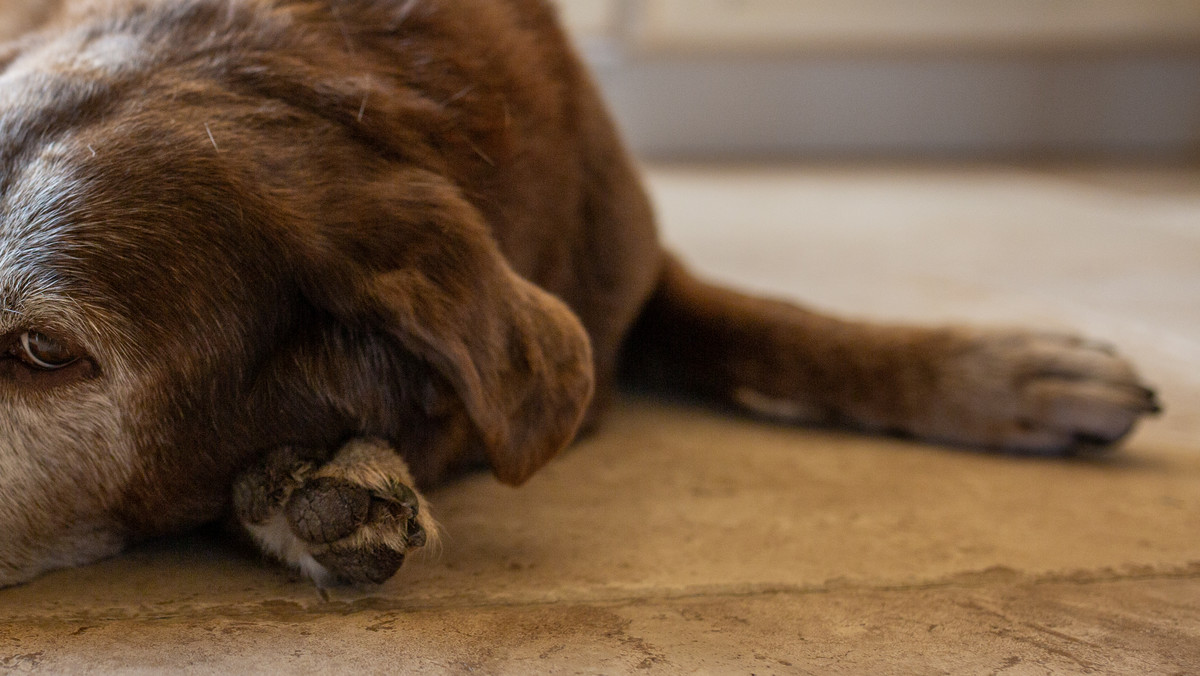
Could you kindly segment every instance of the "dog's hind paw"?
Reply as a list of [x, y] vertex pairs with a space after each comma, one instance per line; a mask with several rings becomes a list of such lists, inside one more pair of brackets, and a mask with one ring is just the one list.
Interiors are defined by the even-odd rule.
[[939, 364], [941, 389], [931, 398], [940, 414], [923, 436], [1029, 453], [1078, 453], [1108, 448], [1128, 435], [1141, 417], [1161, 411], [1155, 392], [1144, 385], [1133, 367], [1109, 346], [1070, 335], [1017, 331], [997, 331], [966, 334], [962, 349]]
[[264, 551], [297, 568], [322, 587], [337, 583], [381, 583], [394, 576], [410, 551], [424, 546], [436, 536], [436, 525], [430, 517], [424, 499], [410, 487], [412, 480], [404, 461], [390, 446], [378, 441], [354, 440], [342, 447], [331, 459], [325, 460], [320, 452], [290, 447], [275, 449], [237, 479], [233, 492], [234, 511], [240, 523]]

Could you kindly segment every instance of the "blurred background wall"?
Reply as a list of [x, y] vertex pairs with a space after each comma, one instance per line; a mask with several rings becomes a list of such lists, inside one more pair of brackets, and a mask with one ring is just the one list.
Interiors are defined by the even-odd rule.
[[556, 0], [596, 73], [630, 141], [641, 154], [654, 157], [788, 158], [792, 157], [1115, 158], [1194, 160], [1200, 155], [1200, 0]]
[[[658, 158], [788, 159], [793, 158], [1124, 158], [1196, 161], [1200, 156], [1200, 0], [555, 0], [576, 36], [633, 147], [644, 156]], [[14, 34], [59, 0], [0, 0], [0, 39]]]

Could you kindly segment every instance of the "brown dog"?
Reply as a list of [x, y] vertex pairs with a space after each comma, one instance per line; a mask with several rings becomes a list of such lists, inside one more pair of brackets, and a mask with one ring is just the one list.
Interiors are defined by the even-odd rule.
[[0, 361], [0, 585], [111, 554], [135, 539], [186, 529], [233, 511], [262, 547], [321, 581], [384, 581], [435, 529], [416, 487], [486, 461], [503, 482], [521, 483], [598, 418], [619, 367], [648, 383], [688, 391], [775, 417], [898, 432], [956, 444], [1053, 453], [1115, 442], [1157, 405], [1130, 367], [1107, 348], [1070, 337], [1034, 333], [888, 327], [841, 321], [699, 283], [659, 248], [647, 199], [590, 81], [543, 0], [110, 0], [78, 3], [0, 53], [0, 326], [6, 358]]

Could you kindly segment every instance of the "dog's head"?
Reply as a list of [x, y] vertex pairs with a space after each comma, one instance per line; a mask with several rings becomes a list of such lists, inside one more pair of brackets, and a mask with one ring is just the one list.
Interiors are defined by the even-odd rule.
[[[214, 21], [230, 32], [239, 24], [234, 12], [195, 3], [185, 12], [165, 3], [161, 17], [92, 24], [26, 40], [20, 48], [0, 53], [0, 585], [19, 582], [48, 569], [85, 562], [115, 552], [131, 538], [175, 530], [217, 517], [226, 502], [231, 476], [258, 453], [275, 445], [330, 446], [354, 434], [387, 437], [419, 466], [425, 456], [433, 466], [477, 451], [504, 481], [519, 483], [571, 440], [592, 391], [591, 361], [586, 335], [567, 307], [510, 270], [484, 222], [425, 139], [436, 110], [383, 86], [369, 93], [335, 72], [319, 83], [280, 48], [254, 57], [243, 39], [234, 62], [212, 40]], [[191, 52], [176, 36], [199, 36]]]

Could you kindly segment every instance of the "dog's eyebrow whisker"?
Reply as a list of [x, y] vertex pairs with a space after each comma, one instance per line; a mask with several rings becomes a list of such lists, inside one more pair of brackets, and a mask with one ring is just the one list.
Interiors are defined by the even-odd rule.
[[358, 122], [362, 122], [370, 95], [369, 90], [364, 95], [358, 112], [357, 119]]
[[97, 156], [97, 152], [94, 147], [90, 144], [89, 143], [86, 147], [90, 152], [93, 158]]
[[396, 20], [392, 30], [400, 27], [409, 17], [415, 9], [418, 2], [418, 0], [407, 0], [400, 8], [397, 13]]
[[348, 28], [337, 7], [331, 4], [330, 11], [336, 22], [342, 35], [348, 53], [352, 55], [355, 51]]
[[220, 149], [207, 122], [204, 126], [207, 133], [208, 137], [214, 148], [218, 152], [220, 152]]
[[497, 167], [496, 162], [481, 148], [474, 142], [469, 139], [468, 138], [467, 143], [472, 150], [491, 167]]

